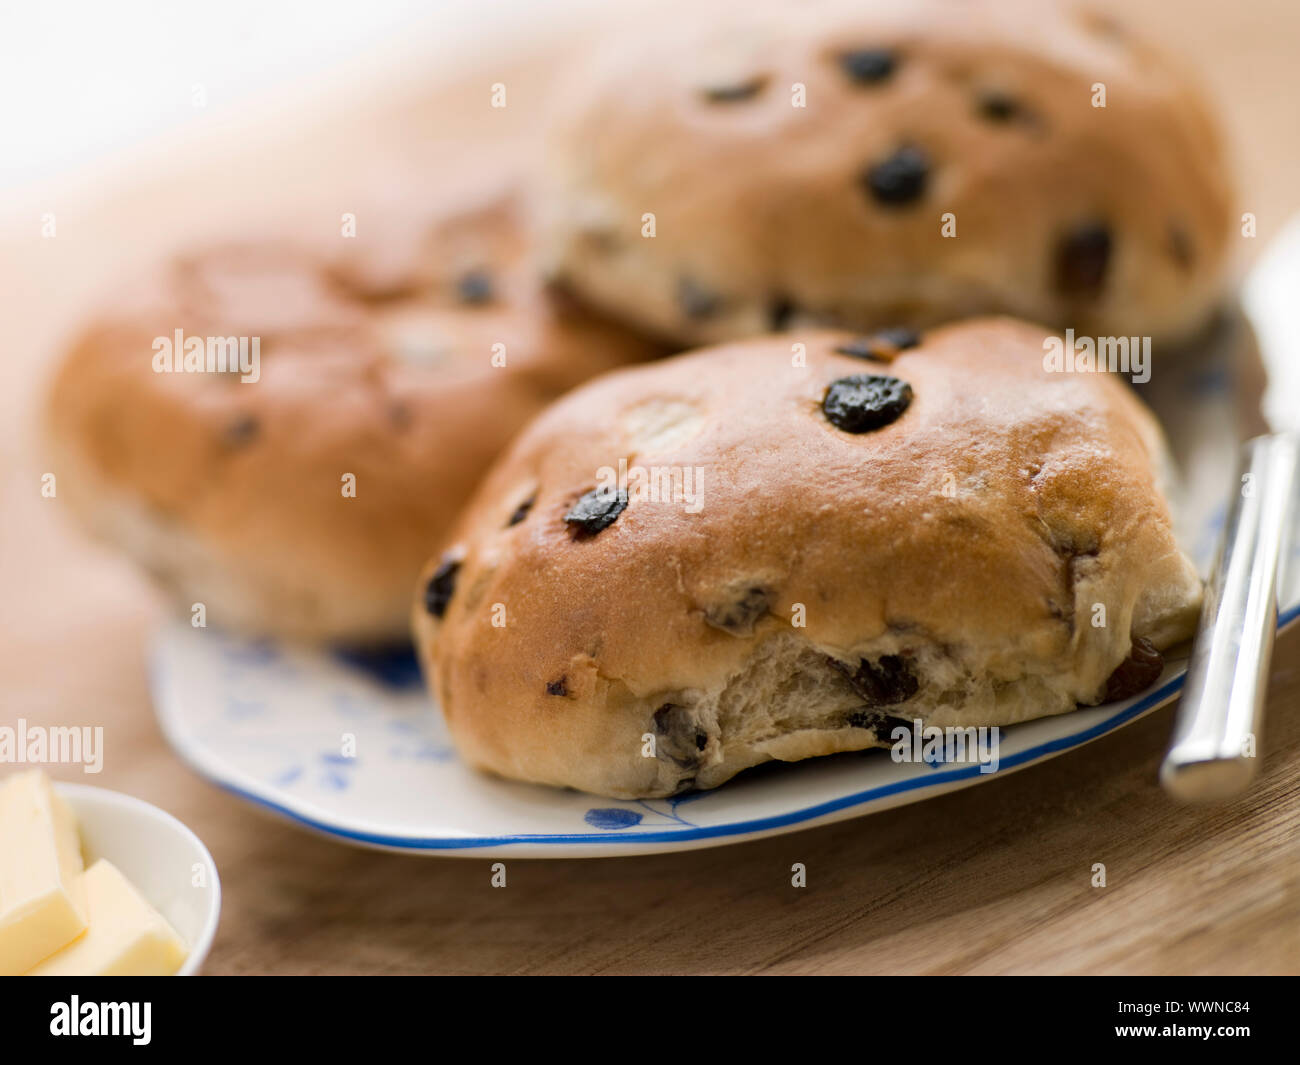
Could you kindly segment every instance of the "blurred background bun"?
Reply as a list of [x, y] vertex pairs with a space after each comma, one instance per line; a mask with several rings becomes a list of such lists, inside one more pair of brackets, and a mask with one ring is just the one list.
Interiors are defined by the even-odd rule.
[[[134, 281], [78, 335], [55, 378], [47, 410], [61, 497], [87, 525], [160, 578], [181, 610], [201, 601], [212, 624], [293, 638], [371, 643], [406, 639], [411, 591], [420, 567], [502, 446], [550, 400], [593, 374], [653, 355], [656, 348], [547, 294], [538, 278], [516, 179], [492, 171], [470, 174], [436, 200], [387, 188], [374, 209], [361, 211], [366, 239], [319, 242], [258, 236], [180, 253], [150, 276]], [[244, 383], [237, 373], [155, 373], [155, 340], [172, 340], [177, 329], [186, 337], [260, 338], [260, 376]]]
[[812, 0], [801, 4], [749, 3], [716, 19], [668, 19], [594, 55], [563, 92], [547, 155], [545, 243], [548, 270], [585, 300], [682, 344], [739, 337], [811, 322], [865, 329], [902, 324], [925, 325], [978, 313], [1005, 312], [1084, 334], [1184, 338], [1201, 328], [1221, 296], [1233, 202], [1224, 151], [1206, 102], [1188, 76], [1148, 42], [1106, 17], [1055, 0]]

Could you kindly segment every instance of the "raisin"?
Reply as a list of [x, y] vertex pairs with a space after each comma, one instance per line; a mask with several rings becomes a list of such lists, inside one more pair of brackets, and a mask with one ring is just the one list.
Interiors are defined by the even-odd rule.
[[856, 670], [835, 659], [829, 659], [830, 663], [847, 677], [856, 694], [862, 698], [868, 707], [891, 706], [908, 701], [919, 689], [919, 682], [906, 658], [898, 655], [884, 655], [875, 663], [865, 659], [861, 659]]
[[769, 330], [773, 332], [780, 332], [785, 330], [798, 312], [798, 306], [786, 296], [775, 296], [768, 303], [768, 320]]
[[1185, 270], [1190, 270], [1195, 262], [1194, 247], [1185, 227], [1173, 222], [1169, 227], [1167, 237], [1167, 247], [1170, 255], [1178, 266]]
[[877, 711], [859, 711], [850, 714], [847, 719], [847, 723], [853, 728], [868, 729], [873, 731], [877, 740], [883, 742], [891, 742], [893, 730], [900, 727], [911, 730], [911, 722]]
[[1021, 110], [1019, 103], [1012, 97], [1002, 92], [995, 90], [990, 90], [980, 94], [977, 101], [977, 111], [981, 117], [994, 122], [1008, 122], [1020, 116]]
[[575, 534], [579, 536], [593, 536], [606, 528], [614, 522], [627, 506], [626, 494], [607, 488], [597, 488], [588, 492], [578, 500], [564, 518], [565, 522], [575, 527]]
[[241, 448], [251, 443], [260, 434], [260, 423], [254, 415], [248, 414], [243, 414], [227, 425], [222, 435], [222, 443], [229, 448]]
[[491, 302], [494, 297], [494, 289], [492, 280], [489, 274], [481, 270], [475, 270], [465, 274], [457, 281], [457, 290], [460, 300], [465, 304], [478, 305]]
[[721, 304], [720, 296], [689, 278], [683, 277], [678, 281], [677, 300], [683, 312], [688, 318], [695, 319], [707, 318], [716, 312]]
[[1126, 699], [1150, 687], [1158, 678], [1163, 670], [1164, 661], [1161, 653], [1146, 639], [1134, 636], [1128, 657], [1120, 664], [1107, 680], [1104, 699], [1107, 703]]
[[821, 407], [828, 420], [839, 429], [855, 435], [878, 429], [891, 423], [903, 414], [912, 401], [913, 393], [910, 384], [893, 377], [878, 375], [852, 375], [833, 382], [828, 388]]
[[902, 351], [920, 345], [920, 335], [915, 331], [901, 326], [882, 330], [870, 336], [856, 338], [834, 347], [836, 353], [851, 357], [880, 362], [889, 362]]
[[738, 636], [747, 636], [752, 635], [755, 623], [768, 612], [768, 594], [762, 587], [752, 587], [747, 590], [742, 597], [735, 601], [711, 608], [705, 611], [704, 617], [708, 624]]
[[910, 146], [905, 146], [898, 149], [894, 154], [870, 167], [864, 177], [864, 182], [877, 203], [888, 206], [901, 206], [914, 202], [923, 196], [927, 186], [930, 168], [927, 156], [920, 149]]
[[1055, 267], [1056, 288], [1067, 295], [1095, 296], [1104, 284], [1112, 250], [1112, 238], [1109, 228], [1103, 223], [1089, 222], [1074, 227], [1061, 240], [1057, 247]]
[[654, 731], [657, 738], [656, 753], [684, 769], [696, 768], [700, 762], [699, 754], [707, 747], [708, 735], [699, 725], [694, 715], [689, 708], [666, 702], [653, 715]]
[[412, 413], [409, 405], [400, 401], [391, 402], [387, 409], [389, 421], [393, 428], [399, 431], [404, 431], [410, 428], [413, 421]]
[[745, 101], [758, 95], [767, 83], [767, 78], [759, 74], [749, 79], [733, 83], [707, 87], [702, 92], [707, 101], [724, 103]]
[[895, 70], [897, 60], [894, 51], [880, 48], [867, 48], [844, 53], [839, 56], [839, 62], [842, 70], [854, 82], [860, 84], [876, 84], [889, 78]]
[[557, 680], [546, 683], [546, 693], [551, 696], [567, 697], [568, 693], [567, 682], [567, 676], [562, 676]]
[[424, 605], [427, 612], [437, 618], [443, 617], [453, 595], [460, 562], [448, 559], [444, 559], [430, 578], [426, 586], [424, 596]]
[[532, 497], [522, 502], [514, 511], [508, 520], [507, 527], [512, 527], [523, 522], [528, 515], [535, 502], [535, 497]]
[[656, 734], [663, 735], [670, 731], [674, 714], [680, 709], [675, 704], [665, 703], [656, 710], [653, 718]]

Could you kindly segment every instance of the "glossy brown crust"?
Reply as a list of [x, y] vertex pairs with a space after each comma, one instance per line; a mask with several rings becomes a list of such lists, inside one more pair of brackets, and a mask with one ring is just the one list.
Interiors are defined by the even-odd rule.
[[[1123, 382], [1105, 375], [1047, 373], [1042, 368], [1044, 329], [1007, 319], [985, 319], [938, 329], [885, 365], [834, 353], [849, 334], [810, 332], [737, 343], [606, 376], [565, 397], [531, 425], [495, 467], [440, 556], [461, 562], [442, 621], [416, 604], [416, 643], [459, 748], [469, 762], [507, 776], [619, 796], [664, 795], [685, 786], [711, 787], [760, 760], [800, 758], [875, 745], [868, 730], [772, 721], [759, 736], [745, 724], [784, 698], [794, 680], [778, 664], [804, 654], [807, 690], [789, 706], [866, 691], [895, 715], [941, 725], [1005, 724], [1098, 701], [1136, 636], [1162, 648], [1190, 634], [1200, 596], [1199, 580], [1173, 538], [1169, 511], [1156, 483], [1163, 445], [1157, 425]], [[701, 469], [700, 505], [633, 497], [612, 525], [579, 538], [564, 517], [620, 458], [635, 466]], [[820, 407], [831, 381], [862, 372], [889, 374], [911, 385], [914, 399], [893, 424], [855, 436], [831, 426]], [[675, 743], [665, 706], [689, 706], [702, 728], [697, 764], [688, 772], [663, 757], [641, 757], [645, 734]], [[917, 683], [888, 663], [850, 689], [857, 662], [883, 655], [904, 658]], [[524, 521], [511, 525], [509, 516], [526, 499], [534, 500]], [[728, 719], [738, 691], [750, 700]], [[1093, 622], [1099, 602], [1107, 610], [1103, 628]], [[806, 349], [806, 366], [799, 366], [792, 344]]]
[[[600, 372], [648, 357], [658, 349], [551, 300], [536, 279], [516, 187], [503, 181], [433, 203], [409, 199], [360, 212], [356, 238], [308, 247], [268, 236], [183, 254], [131, 287], [80, 334], [55, 376], [47, 422], [60, 494], [89, 524], [165, 579], [183, 608], [203, 601], [211, 623], [311, 640], [380, 641], [404, 638], [415, 574], [495, 456], [521, 426], [556, 395]], [[178, 329], [186, 336], [259, 336], [262, 377], [250, 384], [230, 375], [153, 372], [154, 340]], [[344, 475], [356, 476], [355, 499], [342, 494]], [[505, 366], [493, 365], [494, 345], [504, 345]]]
[[[682, 343], [714, 342], [764, 333], [788, 321], [865, 329], [902, 323], [928, 324], [984, 313], [1008, 313], [1090, 335], [1189, 336], [1201, 326], [1221, 294], [1234, 210], [1222, 145], [1206, 103], [1184, 71], [1114, 22], [1054, 0], [812, 0], [799, 4], [751, 3], [704, 33], [668, 19], [657, 37], [643, 35], [595, 58], [557, 105], [543, 196], [546, 266], [585, 299]], [[922, 192], [912, 200], [896, 181], [884, 203], [868, 189], [871, 169], [904, 149], [926, 161]], [[889, 75], [867, 83], [849, 77], [843, 56], [865, 48], [890, 54]], [[1105, 86], [1106, 107], [1092, 106], [1098, 84]], [[806, 107], [793, 106], [795, 87], [802, 85]], [[645, 236], [645, 215], [654, 214], [654, 237]]]

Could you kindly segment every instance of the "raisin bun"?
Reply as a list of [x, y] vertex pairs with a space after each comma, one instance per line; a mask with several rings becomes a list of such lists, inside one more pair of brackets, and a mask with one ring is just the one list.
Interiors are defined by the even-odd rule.
[[414, 617], [417, 648], [460, 752], [471, 763], [502, 775], [618, 797], [650, 797], [718, 785], [746, 767], [884, 745], [895, 719], [945, 726], [1005, 725], [1131, 694], [1156, 680], [1162, 649], [1191, 635], [1201, 594], [1197, 574], [1176, 543], [1160, 481], [1164, 445], [1156, 422], [1121, 380], [1099, 374], [1053, 374], [1042, 369], [1044, 329], [1008, 319], [980, 319], [910, 336], [866, 337], [822, 331], [735, 343], [604, 376], [562, 399], [519, 436], [470, 504], [444, 554], [430, 563]]
[[812, 323], [867, 330], [895, 324], [927, 325], [974, 314], [1009, 313], [1085, 334], [1181, 339], [1200, 328], [1221, 292], [1233, 201], [1218, 136], [1201, 95], [1163, 57], [1113, 23], [1052, 0], [812, 0], [800, 5], [752, 5], [698, 33], [670, 19], [656, 37], [613, 47], [562, 94], [550, 135], [543, 205], [545, 267], [577, 296], [681, 343], [717, 342]]
[[[517, 430], [557, 395], [597, 373], [649, 356], [655, 350], [643, 341], [557, 302], [537, 282], [517, 189], [505, 180], [432, 203], [390, 202], [381, 213], [360, 211], [356, 237], [316, 248], [263, 237], [181, 255], [129, 289], [78, 337], [56, 375], [47, 415], [58, 494], [95, 530], [157, 574], [184, 609], [203, 602], [209, 623], [292, 638], [375, 643], [408, 638], [410, 592], [427, 557], [492, 461]], [[259, 372], [158, 372], [154, 367], [178, 329], [188, 338], [247, 338], [259, 341]]]

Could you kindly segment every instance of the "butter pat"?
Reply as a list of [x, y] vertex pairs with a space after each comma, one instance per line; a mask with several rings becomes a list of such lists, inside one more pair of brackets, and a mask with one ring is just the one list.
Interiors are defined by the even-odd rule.
[[88, 925], [82, 882], [83, 865], [75, 819], [66, 804], [54, 792], [46, 775], [35, 769], [9, 777], [0, 786], [0, 975], [22, 974], [81, 934]]
[[174, 975], [187, 957], [187, 947], [170, 925], [140, 894], [115, 866], [101, 858], [84, 873], [83, 880], [89, 926], [84, 934], [31, 970], [29, 975], [62, 976], [132, 975], [149, 976]]

